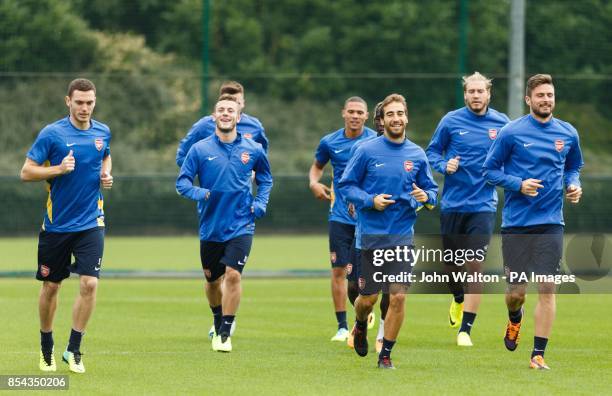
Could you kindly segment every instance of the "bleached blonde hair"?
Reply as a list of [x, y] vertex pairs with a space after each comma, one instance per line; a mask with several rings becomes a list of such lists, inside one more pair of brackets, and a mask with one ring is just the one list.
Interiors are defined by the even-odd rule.
[[476, 71], [472, 74], [467, 76], [463, 76], [462, 79], [462, 83], [464, 92], [466, 91], [466, 87], [469, 82], [473, 82], [480, 81], [485, 82], [485, 84], [487, 91], [490, 91], [490, 89], [492, 85], [492, 79], [490, 79], [483, 75], [477, 71]]

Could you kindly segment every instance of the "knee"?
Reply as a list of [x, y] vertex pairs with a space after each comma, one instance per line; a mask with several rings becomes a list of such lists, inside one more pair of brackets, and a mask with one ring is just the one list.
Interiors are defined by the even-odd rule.
[[508, 297], [511, 301], [523, 304], [525, 300], [525, 295], [526, 291], [524, 290], [512, 290], [508, 293]]
[[357, 282], [351, 281], [348, 282], [347, 291], [348, 297], [352, 305], [354, 305], [355, 301], [359, 294], [359, 291]]
[[405, 299], [405, 294], [403, 293], [394, 293], [389, 295], [389, 309], [398, 310], [402, 309], [404, 307]]
[[91, 297], [95, 295], [97, 288], [98, 283], [98, 279], [94, 277], [88, 277], [82, 277], [80, 283], [80, 294], [85, 297]]
[[332, 270], [332, 280], [336, 282], [343, 282], [346, 277], [346, 271], [344, 267], [334, 267]]
[[42, 288], [42, 292], [46, 297], [51, 298], [55, 297], [58, 293], [61, 285], [61, 283], [58, 283], [45, 281], [43, 284]]
[[231, 285], [235, 285], [239, 284], [241, 277], [241, 276], [240, 272], [232, 268], [228, 267], [227, 267], [224, 278], [224, 282], [227, 284]]

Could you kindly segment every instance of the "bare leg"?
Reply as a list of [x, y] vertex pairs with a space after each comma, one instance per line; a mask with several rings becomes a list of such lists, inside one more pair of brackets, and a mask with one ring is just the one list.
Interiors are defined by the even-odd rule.
[[556, 302], [555, 287], [554, 283], [538, 283], [539, 299], [535, 309], [534, 319], [535, 329], [535, 337], [549, 338], [555, 317], [556, 309]]
[[228, 266], [226, 270], [223, 282], [223, 288], [222, 303], [223, 315], [235, 315], [239, 306], [241, 295], [241, 274], [236, 270]]
[[58, 297], [58, 293], [62, 283], [57, 283], [45, 281], [42, 285], [39, 296], [39, 308], [40, 330], [46, 333], [52, 331], [54, 318], [57, 306]]
[[97, 277], [82, 275], [80, 278], [80, 285], [79, 294], [74, 304], [72, 313], [73, 323], [73, 329], [79, 332], [84, 332], [88, 322], [95, 307], [98, 281]]
[[336, 312], [346, 311], [347, 290], [346, 279], [346, 271], [344, 267], [334, 267], [331, 271], [331, 285], [332, 295], [335, 311]]
[[391, 341], [396, 340], [405, 316], [405, 292], [396, 292], [394, 293], [390, 293], [389, 298], [389, 307], [388, 309], [384, 327], [384, 338]]

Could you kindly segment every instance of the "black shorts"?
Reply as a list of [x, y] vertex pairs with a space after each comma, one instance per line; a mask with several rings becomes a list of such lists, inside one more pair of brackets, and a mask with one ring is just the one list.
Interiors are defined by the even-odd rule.
[[[381, 291], [386, 294], [388, 293], [405, 292], [410, 285], [410, 281], [409, 277], [412, 272], [414, 261], [412, 253], [413, 245], [408, 246], [400, 246], [387, 249], [373, 249], [361, 250], [361, 272], [358, 279], [359, 293], [362, 295], [368, 295], [377, 294]], [[397, 249], [400, 251], [399, 256], [394, 254], [392, 260], [385, 256], [385, 251], [391, 250], [396, 253]]]
[[[495, 223], [496, 215], [494, 212], [475, 212], [471, 213], [465, 212], [446, 212], [441, 214], [440, 220], [443, 245], [443, 250], [470, 250], [476, 252], [478, 249], [484, 251], [483, 256], [488, 249]], [[452, 262], [445, 262], [449, 265], [456, 265]]]
[[213, 282], [226, 273], [226, 265], [242, 273], [244, 267], [250, 254], [253, 239], [253, 235], [248, 234], [242, 235], [224, 242], [200, 241], [200, 255], [202, 267], [206, 278], [208, 282]]
[[353, 225], [333, 221], [329, 221], [329, 239], [330, 261], [332, 267], [345, 267], [348, 263], [352, 264], [352, 247], [354, 243], [355, 235], [355, 226]]
[[[99, 278], [103, 255], [104, 245], [104, 227], [95, 227], [90, 229], [76, 232], [60, 233], [41, 231], [39, 235], [38, 252], [38, 268], [35, 279], [58, 283], [69, 277], [71, 272], [81, 275], [92, 276]], [[75, 263], [71, 265], [71, 256], [75, 256]]]
[[513, 284], [520, 284], [532, 279], [530, 274], [543, 275], [554, 275], [559, 274], [563, 248], [563, 238], [564, 226], [555, 224], [553, 225], [540, 225], [524, 227], [501, 228], [502, 240], [502, 249], [506, 282]]

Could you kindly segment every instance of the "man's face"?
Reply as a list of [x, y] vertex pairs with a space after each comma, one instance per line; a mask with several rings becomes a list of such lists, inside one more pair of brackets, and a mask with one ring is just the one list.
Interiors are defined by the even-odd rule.
[[384, 133], [385, 129], [383, 123], [382, 117], [378, 117], [378, 115], [374, 120], [374, 125], [376, 132], [380, 135]]
[[71, 97], [67, 96], [65, 98], [66, 105], [69, 109], [71, 117], [81, 123], [87, 123], [90, 121], [95, 105], [96, 98], [93, 90], [85, 91], [74, 90]]
[[475, 113], [480, 114], [485, 112], [489, 104], [490, 100], [490, 91], [486, 87], [486, 83], [483, 81], [471, 81], [466, 84], [464, 92], [464, 100], [466, 105], [469, 109]]
[[554, 86], [550, 84], [542, 84], [533, 89], [530, 96], [526, 96], [525, 99], [527, 104], [530, 108], [532, 113], [542, 118], [548, 118], [552, 113], [555, 106], [555, 97]]
[[342, 111], [342, 116], [345, 122], [345, 128], [353, 132], [360, 132], [363, 128], [368, 116], [367, 108], [363, 103], [357, 102], [348, 102]]
[[218, 102], [215, 106], [214, 115], [213, 113], [216, 124], [216, 127], [223, 133], [229, 133], [234, 130], [239, 116], [239, 104], [233, 101], [229, 100], [223, 100]]
[[399, 102], [392, 102], [383, 107], [383, 124], [387, 135], [392, 138], [399, 138], [403, 136], [406, 127], [408, 123], [408, 118], [403, 104]]
[[245, 105], [245, 102], [243, 93], [238, 93], [231, 95], [234, 96], [236, 98], [239, 106], [239, 110], [240, 112], [244, 109]]

